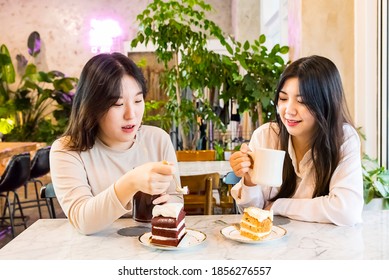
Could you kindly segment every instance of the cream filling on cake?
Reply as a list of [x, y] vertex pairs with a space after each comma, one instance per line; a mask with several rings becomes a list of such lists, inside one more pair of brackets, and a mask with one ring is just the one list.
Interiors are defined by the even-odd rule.
[[266, 232], [262, 232], [258, 233], [259, 232], [254, 232], [245, 228], [241, 227], [240, 230], [241, 232], [245, 232], [250, 233], [250, 234], [255, 236], [260, 237], [267, 235], [271, 233], [271, 230], [270, 230]]
[[184, 228], [183, 231], [182, 229], [180, 233], [179, 233], [177, 238], [169, 237], [165, 237], [157, 235], [153, 235], [152, 238], [156, 240], [178, 240], [185, 234], [186, 230]]
[[165, 204], [159, 205], [155, 205], [152, 211], [152, 213], [153, 217], [160, 216], [166, 217], [177, 218], [180, 212], [183, 207], [183, 204], [181, 203], [167, 203]]
[[254, 207], [249, 207], [244, 209], [244, 212], [247, 212], [250, 216], [255, 218], [256, 219], [261, 222], [267, 219], [268, 218], [270, 218], [271, 221], [273, 221], [273, 211], [271, 210], [269, 211]]
[[183, 219], [178, 225], [177, 227], [173, 228], [159, 227], [153, 226], [154, 229], [161, 229], [171, 231], [176, 231], [181, 228], [181, 226], [185, 223], [185, 219]]

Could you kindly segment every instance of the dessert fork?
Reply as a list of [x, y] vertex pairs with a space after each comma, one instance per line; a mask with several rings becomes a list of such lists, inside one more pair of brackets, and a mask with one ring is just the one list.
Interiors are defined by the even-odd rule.
[[[189, 191], [188, 186], [181, 187], [180, 183], [179, 183], [178, 179], [175, 174], [173, 174], [173, 178], [175, 183], [176, 189], [175, 188], [176, 192], [174, 193], [168, 193], [171, 194], [180, 194], [185, 195], [189, 194]], [[163, 160], [163, 164], [168, 165], [169, 165], [169, 162], [165, 160]]]

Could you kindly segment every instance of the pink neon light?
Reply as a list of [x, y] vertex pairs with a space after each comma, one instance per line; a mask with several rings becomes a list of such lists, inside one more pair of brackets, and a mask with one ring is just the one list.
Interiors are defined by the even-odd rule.
[[115, 39], [119, 39], [122, 34], [122, 30], [118, 22], [114, 20], [110, 19], [100, 20], [92, 19], [90, 23], [91, 28], [89, 34], [89, 41], [91, 48], [92, 53], [98, 53], [111, 52], [114, 44]]

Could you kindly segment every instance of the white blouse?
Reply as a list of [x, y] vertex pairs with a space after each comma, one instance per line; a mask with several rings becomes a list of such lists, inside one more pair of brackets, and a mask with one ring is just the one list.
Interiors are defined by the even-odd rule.
[[[363, 195], [363, 184], [360, 147], [360, 139], [355, 129], [347, 123], [343, 127], [345, 139], [341, 147], [341, 159], [332, 176], [330, 183], [328, 195], [313, 198], [315, 173], [311, 157], [311, 150], [308, 151], [300, 162], [298, 168], [294, 149], [290, 137], [288, 152], [291, 158], [297, 177], [297, 189], [292, 198], [281, 198], [276, 200], [271, 207], [275, 215], [281, 215], [293, 219], [311, 222], [332, 223], [341, 226], [351, 226], [362, 221], [361, 216], [364, 202]], [[241, 211], [246, 207], [253, 206], [264, 208], [269, 200], [277, 194], [280, 189], [276, 187], [244, 186], [243, 179], [233, 187], [231, 192]], [[278, 136], [274, 129], [277, 125], [274, 123], [266, 123], [255, 130], [249, 144], [250, 149], [253, 151], [259, 148], [264, 148], [279, 149], [278, 145]]]

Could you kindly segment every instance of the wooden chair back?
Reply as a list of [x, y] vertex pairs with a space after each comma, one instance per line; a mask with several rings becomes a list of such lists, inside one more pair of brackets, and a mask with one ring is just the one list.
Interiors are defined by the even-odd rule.
[[189, 190], [189, 194], [184, 196], [184, 209], [187, 215], [213, 215], [213, 208], [216, 203], [216, 201], [213, 195], [213, 189], [217, 189], [219, 187], [219, 183], [220, 177], [219, 173], [212, 173], [208, 174], [195, 175], [181, 176], [180, 178], [182, 186], [188, 186]]
[[216, 155], [215, 150], [200, 150], [190, 151], [186, 150], [188, 151], [176, 151], [177, 160], [180, 161], [214, 161]]

